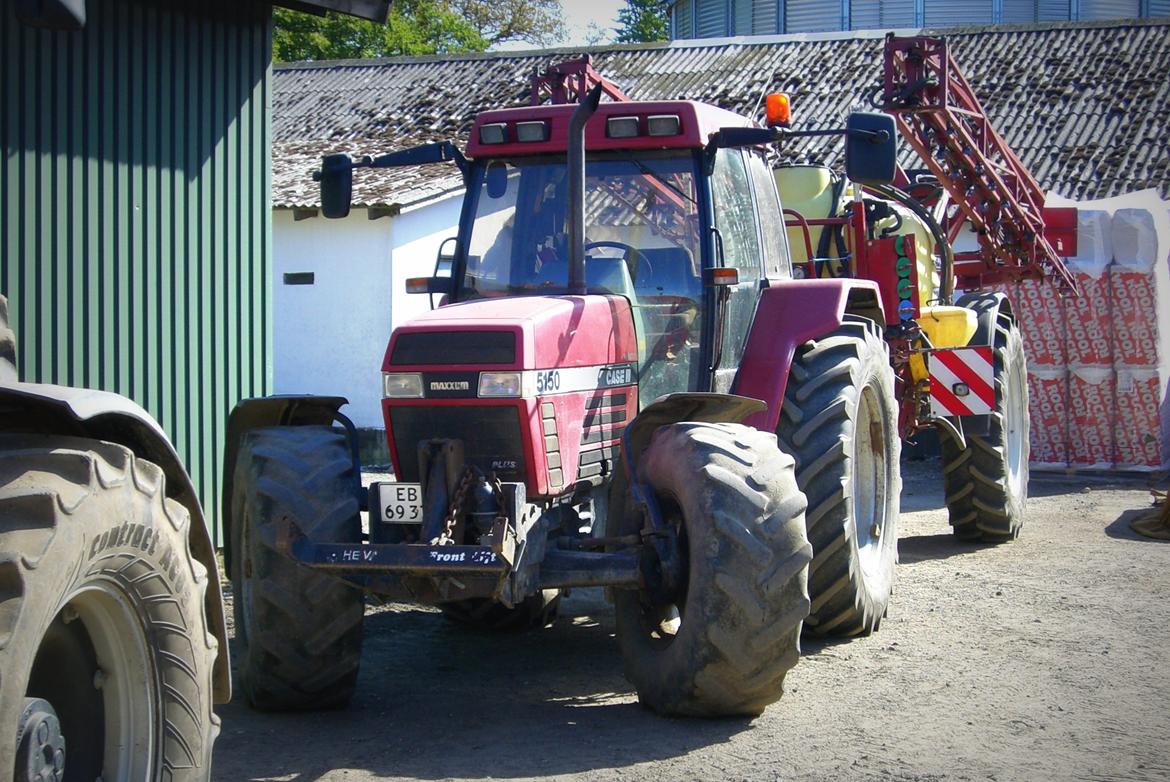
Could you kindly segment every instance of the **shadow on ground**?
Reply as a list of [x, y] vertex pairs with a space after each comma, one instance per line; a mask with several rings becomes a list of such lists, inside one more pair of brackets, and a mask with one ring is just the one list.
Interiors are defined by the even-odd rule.
[[901, 537], [898, 542], [899, 562], [904, 565], [933, 560], [942, 560], [974, 553], [991, 545], [961, 540], [948, 530], [947, 532], [929, 535], [922, 535]]
[[359, 688], [349, 709], [329, 713], [261, 714], [248, 709], [238, 692], [232, 703], [220, 709], [224, 728], [217, 745], [213, 779], [225, 781], [278, 779], [299, 782], [315, 781], [332, 769], [361, 769], [373, 774], [435, 779], [450, 777], [497, 778], [532, 777], [614, 768], [679, 756], [700, 747], [722, 743], [751, 726], [747, 718], [706, 721], [663, 719], [640, 707], [621, 673], [621, 659], [613, 633], [612, 612], [599, 600], [572, 598], [554, 628], [522, 634], [492, 636], [456, 626], [431, 610], [386, 610], [368, 614]]
[[1130, 525], [1135, 519], [1150, 514], [1150, 508], [1145, 508], [1126, 510], [1115, 520], [1105, 527], [1105, 534], [1111, 538], [1157, 544], [1170, 544], [1170, 540], [1157, 539], [1138, 534], [1132, 530]]

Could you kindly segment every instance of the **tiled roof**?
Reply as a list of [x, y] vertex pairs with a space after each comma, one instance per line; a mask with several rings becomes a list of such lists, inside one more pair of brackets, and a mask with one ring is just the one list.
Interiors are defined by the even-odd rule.
[[[1170, 196], [1170, 20], [1132, 21], [989, 27], [942, 31], [952, 43], [952, 51], [998, 129], [1045, 188], [1076, 199], [1101, 198], [1150, 187]], [[429, 140], [453, 139], [463, 144], [475, 114], [482, 109], [526, 103], [530, 75], [581, 53], [564, 49], [533, 52], [280, 65], [275, 70], [273, 100], [274, 171], [273, 202], [275, 206], [311, 206], [318, 200], [311, 174], [322, 154], [343, 151], [366, 154], [400, 149]], [[763, 91], [781, 89], [791, 93], [797, 127], [814, 128], [839, 125], [852, 107], [863, 107], [881, 75], [882, 31], [705, 40], [594, 49], [594, 66], [635, 99], [687, 98], [710, 102], [741, 113], [752, 113]], [[418, 170], [370, 172], [355, 181], [355, 203], [404, 207], [461, 186], [455, 170], [441, 165]], [[839, 163], [839, 141], [821, 138], [794, 145], [787, 155]]]

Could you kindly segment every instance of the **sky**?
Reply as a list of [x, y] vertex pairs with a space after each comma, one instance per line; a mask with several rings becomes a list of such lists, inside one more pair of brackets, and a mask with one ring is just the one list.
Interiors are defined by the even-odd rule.
[[566, 26], [569, 32], [565, 45], [580, 45], [585, 43], [590, 22], [595, 22], [605, 29], [607, 43], [612, 40], [617, 22], [618, 11], [624, 4], [623, 0], [561, 0], [566, 14]]
[[[617, 25], [618, 10], [624, 5], [624, 0], [561, 0], [565, 13], [567, 37], [554, 45], [561, 46], [585, 45], [592, 21], [604, 29], [605, 36], [604, 42], [612, 42], [614, 35], [614, 29]], [[532, 44], [521, 42], [511, 42], [498, 47], [499, 51], [534, 49]]]

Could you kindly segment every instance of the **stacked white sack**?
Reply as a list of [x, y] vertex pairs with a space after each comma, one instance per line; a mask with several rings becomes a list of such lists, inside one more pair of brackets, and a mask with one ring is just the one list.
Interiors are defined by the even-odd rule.
[[1113, 467], [1115, 458], [1114, 435], [1114, 424], [1116, 412], [1116, 376], [1112, 366], [1081, 366], [1070, 368], [1069, 381], [1069, 466], [1085, 469], [1109, 469]]
[[1078, 254], [1067, 259], [1067, 265], [1073, 273], [1082, 293], [1078, 298], [1065, 298], [1065, 322], [1067, 330], [1066, 360], [1070, 368], [1081, 366], [1111, 366], [1113, 362], [1112, 345], [1113, 325], [1110, 310], [1110, 278], [1107, 272], [1112, 259], [1112, 219], [1108, 211], [1095, 209], [1084, 209], [1078, 213]]
[[1030, 437], [1030, 465], [1039, 468], [1064, 468], [1068, 466], [1068, 432], [1069, 420], [1068, 373], [1066, 368], [1041, 365], [1029, 363], [1028, 374]]
[[1118, 413], [1115, 429], [1117, 465], [1127, 469], [1152, 470], [1162, 468], [1170, 459], [1165, 396], [1170, 364], [1165, 346], [1170, 326], [1170, 287], [1164, 262], [1168, 250], [1167, 231], [1165, 205], [1152, 198], [1149, 207], [1126, 207], [1115, 210], [1112, 227], [1115, 263], [1110, 270], [1112, 311], [1115, 323], [1114, 362], [1118, 377], [1117, 392]]

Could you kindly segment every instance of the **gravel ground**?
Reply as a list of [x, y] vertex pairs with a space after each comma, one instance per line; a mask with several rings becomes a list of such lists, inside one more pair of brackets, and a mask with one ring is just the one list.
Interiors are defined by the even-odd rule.
[[264, 715], [249, 710], [239, 699], [219, 710], [224, 723], [215, 754], [214, 780], [362, 781], [378, 779], [513, 779], [548, 777], [577, 780], [968, 779], [1170, 779], [1170, 544], [1132, 535], [1127, 520], [1150, 503], [1145, 481], [1033, 475], [1028, 519], [1019, 542], [992, 548], [957, 543], [947, 528], [938, 463], [908, 464], [902, 500], [899, 579], [888, 617], [872, 637], [829, 643], [805, 639], [803, 659], [788, 676], [786, 696], [755, 720], [667, 720], [641, 709], [622, 674], [612, 612], [596, 589], [574, 592], [553, 628], [516, 636], [480, 635], [449, 624], [435, 611], [400, 605], [368, 609], [360, 688], [348, 710], [324, 714]]

